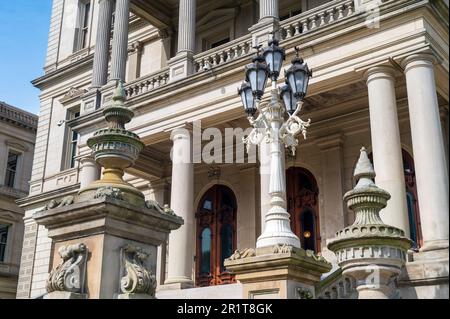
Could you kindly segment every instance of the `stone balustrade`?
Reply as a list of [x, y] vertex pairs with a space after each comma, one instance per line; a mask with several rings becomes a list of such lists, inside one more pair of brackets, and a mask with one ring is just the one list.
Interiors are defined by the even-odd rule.
[[137, 79], [137, 80], [127, 83], [125, 87], [125, 90], [127, 98], [132, 98], [155, 89], [168, 83], [169, 77], [169, 68], [166, 67], [157, 72], [153, 73]]
[[352, 0], [346, 1], [333, 1], [326, 5], [323, 5], [290, 18], [281, 22], [280, 28], [281, 30], [281, 39], [286, 40], [299, 35], [314, 31], [319, 28], [323, 27], [350, 17], [355, 14], [354, 1]]
[[220, 46], [206, 51], [201, 53], [194, 56], [195, 66], [195, 70], [198, 74], [198, 72], [206, 71], [214, 67], [224, 64], [242, 57], [248, 56], [252, 51], [252, 43], [251, 34], [246, 35]]
[[338, 269], [333, 273], [319, 283], [316, 293], [317, 299], [357, 299], [357, 294], [355, 281], [349, 277], [343, 276], [342, 274], [342, 270]]

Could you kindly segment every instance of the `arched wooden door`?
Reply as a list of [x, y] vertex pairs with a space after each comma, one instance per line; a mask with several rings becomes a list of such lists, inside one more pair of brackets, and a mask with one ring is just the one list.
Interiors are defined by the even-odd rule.
[[235, 277], [225, 270], [224, 265], [224, 260], [232, 255], [237, 246], [236, 239], [236, 219], [237, 205], [235, 195], [231, 189], [222, 185], [215, 185], [204, 194], [199, 204], [196, 215], [197, 227], [196, 260], [196, 286], [205, 286], [227, 284], [235, 282]]
[[290, 214], [291, 222], [291, 227], [293, 231], [300, 239], [302, 248], [319, 252], [321, 244], [319, 218], [318, 195], [318, 188], [317, 183], [312, 173], [305, 169], [297, 167], [293, 167], [288, 169], [286, 173], [287, 187], [287, 207]]

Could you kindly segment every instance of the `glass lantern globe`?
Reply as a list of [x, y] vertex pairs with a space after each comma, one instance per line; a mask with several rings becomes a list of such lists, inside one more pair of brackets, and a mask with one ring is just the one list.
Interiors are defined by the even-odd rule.
[[249, 115], [247, 116], [252, 116], [256, 113], [256, 109], [254, 96], [250, 84], [247, 82], [243, 82], [241, 86], [238, 90], [238, 94], [240, 95], [244, 108], [245, 112]]
[[295, 97], [300, 100], [303, 100], [306, 95], [308, 87], [310, 77], [312, 76], [312, 71], [309, 70], [307, 65], [301, 57], [297, 57], [292, 60], [292, 64], [290, 68], [285, 72], [285, 76], [288, 84]]
[[254, 95], [257, 99], [261, 99], [263, 95], [269, 73], [269, 69], [265, 63], [265, 59], [261, 55], [257, 55], [253, 58], [253, 62], [246, 66], [246, 80], [250, 85]]
[[290, 88], [287, 84], [281, 87], [280, 91], [280, 95], [284, 103], [287, 112], [291, 115], [294, 113], [297, 107], [298, 99], [295, 97]]
[[277, 45], [280, 43], [275, 39], [269, 40], [269, 46], [263, 49], [263, 55], [265, 59], [266, 65], [268, 66], [271, 78], [274, 81], [276, 81], [280, 73], [283, 61], [285, 60], [285, 50]]

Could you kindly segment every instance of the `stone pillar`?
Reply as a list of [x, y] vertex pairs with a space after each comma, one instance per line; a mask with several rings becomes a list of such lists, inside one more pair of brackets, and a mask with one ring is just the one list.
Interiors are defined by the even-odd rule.
[[405, 69], [409, 107], [411, 131], [415, 166], [418, 196], [421, 218], [422, 231], [424, 243], [423, 251], [448, 248], [449, 230], [449, 191], [448, 176], [438, 105], [433, 62], [435, 58], [429, 54], [415, 54], [405, 59], [402, 64]]
[[84, 188], [93, 182], [100, 179], [100, 171], [101, 171], [99, 166], [96, 162], [93, 156], [87, 156], [80, 159], [81, 168], [80, 177], [80, 189]]
[[195, 72], [193, 57], [195, 50], [196, 13], [196, 0], [179, 0], [179, 15], [178, 38], [178, 42], [177, 55], [169, 62], [170, 70], [170, 81], [176, 80], [187, 76]]
[[402, 229], [409, 238], [409, 223], [406, 200], [406, 193], [402, 157], [402, 149], [400, 141], [399, 124], [398, 120], [395, 90], [395, 81], [394, 68], [387, 66], [381, 66], [369, 69], [365, 74], [368, 88], [370, 117], [371, 137], [372, 142], [374, 167], [377, 173], [375, 178], [378, 186], [388, 191], [391, 195], [391, 199], [388, 206], [381, 211], [381, 218], [388, 224]]
[[126, 76], [127, 81], [132, 81], [140, 77], [140, 60], [142, 47], [142, 43], [138, 41], [137, 41], [133, 43], [128, 47], [128, 67], [127, 78]]
[[93, 67], [92, 88], [100, 88], [107, 83], [109, 55], [109, 50], [111, 30], [112, 14], [114, 5], [113, 0], [99, 0], [99, 13], [97, 31]]
[[322, 164], [322, 175], [324, 180], [321, 191], [324, 197], [323, 211], [321, 215], [324, 216], [325, 223], [321, 223], [322, 253], [327, 260], [334, 262], [336, 258], [334, 254], [329, 252], [326, 247], [326, 240], [333, 238], [338, 230], [344, 228], [347, 224], [346, 212], [342, 198], [344, 194], [344, 168], [343, 151], [344, 135], [339, 134], [330, 134], [329, 136], [317, 139], [317, 143], [321, 150]]
[[171, 234], [169, 238], [169, 252], [168, 275], [165, 284], [173, 285], [177, 288], [185, 288], [193, 286], [192, 271], [193, 273], [193, 263], [195, 252], [195, 239], [194, 196], [194, 165], [191, 159], [192, 142], [190, 131], [184, 128], [177, 128], [171, 132], [171, 138], [173, 142], [172, 157], [171, 208], [184, 219], [184, 225], [179, 229]]
[[260, 0], [259, 2], [259, 6], [260, 16], [259, 21], [261, 21], [268, 18], [271, 19], [279, 20], [279, 11], [278, 0]]
[[113, 44], [112, 48], [111, 69], [111, 81], [120, 81], [125, 82], [126, 64], [127, 60], [128, 42], [129, 16], [130, 0], [116, 0], [115, 22], [114, 27]]

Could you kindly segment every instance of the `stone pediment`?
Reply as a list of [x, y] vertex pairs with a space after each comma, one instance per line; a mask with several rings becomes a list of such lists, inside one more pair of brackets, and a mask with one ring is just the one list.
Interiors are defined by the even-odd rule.
[[84, 89], [79, 89], [72, 87], [71, 87], [64, 96], [64, 97], [60, 99], [61, 104], [62, 103], [66, 103], [73, 100], [78, 98], [88, 92], [88, 90]]

